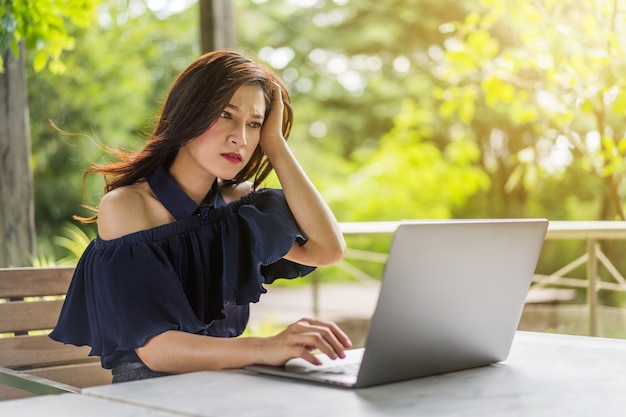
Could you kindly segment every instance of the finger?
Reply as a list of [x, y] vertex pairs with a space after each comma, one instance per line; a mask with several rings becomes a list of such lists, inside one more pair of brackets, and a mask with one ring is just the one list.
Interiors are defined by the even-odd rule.
[[335, 323], [331, 321], [322, 321], [306, 318], [301, 319], [301, 321], [314, 326], [323, 327], [329, 329], [332, 333], [334, 337], [338, 340], [342, 348], [348, 348], [352, 347], [352, 343], [350, 339], [346, 333]]
[[273, 84], [271, 106], [270, 111], [268, 116], [268, 120], [271, 119], [275, 119], [280, 120], [277, 118], [282, 117], [283, 110], [282, 89], [278, 83], [274, 82]]
[[263, 124], [261, 142], [262, 140], [261, 146], [267, 145], [266, 141], [269, 139], [282, 138], [283, 130], [282, 132], [284, 105], [282, 99], [282, 91], [280, 85], [274, 82], [273, 84], [272, 97], [269, 112], [267, 118]]
[[306, 333], [298, 333], [295, 338], [294, 342], [299, 346], [303, 347], [306, 352], [306, 355], [311, 354], [312, 356], [311, 350], [318, 350], [332, 359], [337, 359], [340, 355], [328, 340], [318, 332], [313, 331]]
[[274, 81], [273, 84], [272, 106], [272, 109], [277, 108], [275, 109], [283, 108], [282, 91], [281, 85]]
[[300, 350], [296, 356], [305, 360], [314, 365], [322, 365], [322, 361], [315, 355], [309, 351], [309, 349], [305, 347], [304, 349]]
[[287, 330], [287, 343], [290, 345], [296, 345], [304, 348], [309, 352], [317, 350], [333, 359], [343, 356], [343, 352], [336, 339], [328, 329], [321, 327], [311, 325], [305, 321], [299, 321], [289, 326]]
[[337, 357], [344, 358], [345, 356], [343, 344], [329, 327], [326, 327], [330, 324], [323, 322], [318, 322], [320, 325], [311, 324], [305, 321], [301, 321], [295, 324], [294, 331], [309, 337], [314, 337], [317, 343], [312, 345], [317, 348], [323, 353], [327, 354], [332, 359], [336, 359]]

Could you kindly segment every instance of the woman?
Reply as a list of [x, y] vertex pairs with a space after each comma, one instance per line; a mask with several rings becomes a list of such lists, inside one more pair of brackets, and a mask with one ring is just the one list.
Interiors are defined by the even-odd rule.
[[[311, 351], [317, 349], [332, 358], [342, 358], [351, 341], [334, 323], [303, 318], [275, 336], [264, 338], [237, 338], [247, 325], [250, 302], [257, 302], [266, 282], [305, 275], [318, 266], [329, 265], [341, 259], [346, 247], [334, 216], [285, 144], [293, 121], [289, 97], [280, 80], [268, 70], [236, 52], [218, 51], [201, 56], [180, 74], [170, 90], [155, 130], [144, 149], [136, 154], [120, 154], [120, 162], [90, 167], [86, 172], [104, 175], [107, 180], [97, 215], [83, 221], [98, 221], [98, 237], [89, 245], [78, 264], [59, 321], [50, 337], [65, 343], [92, 346], [91, 354], [100, 356], [103, 367], [113, 369], [113, 383], [177, 373], [242, 367], [252, 363], [278, 365], [298, 356], [315, 364], [320, 363]], [[258, 189], [260, 184], [274, 168], [283, 190]]]

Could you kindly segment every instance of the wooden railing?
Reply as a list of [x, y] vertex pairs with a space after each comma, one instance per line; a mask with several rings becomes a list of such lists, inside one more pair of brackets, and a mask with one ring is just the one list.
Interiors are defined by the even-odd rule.
[[[550, 221], [545, 240], [581, 240], [586, 242], [586, 252], [551, 274], [535, 274], [531, 288], [538, 288], [550, 286], [580, 289], [586, 289], [589, 318], [589, 334], [594, 336], [598, 335], [598, 290], [604, 290], [622, 292], [626, 292], [626, 280], [618, 270], [602, 251], [599, 241], [610, 240], [626, 240], [626, 222], [616, 221]], [[370, 276], [355, 265], [355, 261], [386, 262], [387, 254], [360, 250], [348, 249], [345, 259], [335, 265], [351, 276], [365, 284], [376, 282], [376, 279]], [[345, 237], [355, 235], [392, 234], [396, 229], [399, 222], [382, 221], [384, 222], [348, 222], [340, 223], [341, 230]], [[568, 277], [565, 275], [586, 264], [585, 279]], [[610, 280], [600, 280], [598, 273], [598, 269], [601, 264], [608, 272]], [[313, 285], [313, 292], [314, 314], [319, 311], [318, 304], [317, 285]]]

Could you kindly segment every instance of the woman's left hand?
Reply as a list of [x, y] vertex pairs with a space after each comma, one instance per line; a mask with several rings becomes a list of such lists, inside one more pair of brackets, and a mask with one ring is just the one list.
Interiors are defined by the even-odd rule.
[[276, 83], [274, 83], [271, 108], [267, 118], [264, 122], [261, 130], [260, 141], [261, 147], [267, 152], [268, 148], [271, 148], [273, 144], [285, 142], [282, 129], [283, 127], [283, 120], [284, 104], [282, 98], [282, 88]]

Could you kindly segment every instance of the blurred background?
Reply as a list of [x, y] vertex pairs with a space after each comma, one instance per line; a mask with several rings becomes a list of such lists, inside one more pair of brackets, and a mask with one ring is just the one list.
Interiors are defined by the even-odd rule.
[[[232, 22], [225, 18], [212, 21], [232, 26], [234, 48], [273, 68], [288, 85], [296, 113], [290, 144], [298, 158], [341, 222], [393, 221], [403, 219], [545, 217], [553, 221], [624, 220], [626, 132], [626, 0], [378, 0], [374, 2], [347, 0], [232, 0]], [[81, 205], [96, 205], [102, 194], [102, 179], [89, 177], [84, 194], [80, 184], [86, 165], [107, 160], [103, 147], [141, 148], [173, 78], [207, 48], [202, 45], [201, 5], [196, 1], [139, 0], [76, 1], [59, 18], [68, 38], [58, 61], [42, 41], [25, 45], [25, 57], [33, 181], [36, 250], [31, 262], [38, 265], [73, 264], [96, 229], [71, 221], [72, 214], [90, 215]], [[587, 250], [586, 240], [546, 241], [537, 271], [550, 274]], [[351, 249], [385, 253], [391, 239], [389, 234], [347, 236]], [[626, 270], [624, 239], [601, 242], [603, 251], [618, 270]], [[324, 268], [315, 278], [323, 282], [354, 279], [344, 269]], [[625, 301], [623, 290], [599, 293], [602, 304], [621, 308]], [[365, 261], [359, 266], [369, 277], [380, 277], [383, 263]], [[0, 24], [6, 35], [11, 27], [6, 0], [0, 6], [5, 12]], [[585, 300], [584, 288], [569, 301]], [[23, 1], [15, 0], [13, 13], [16, 17]], [[570, 272], [575, 277], [584, 277], [585, 269]], [[598, 271], [602, 279], [608, 279], [606, 271]]]

